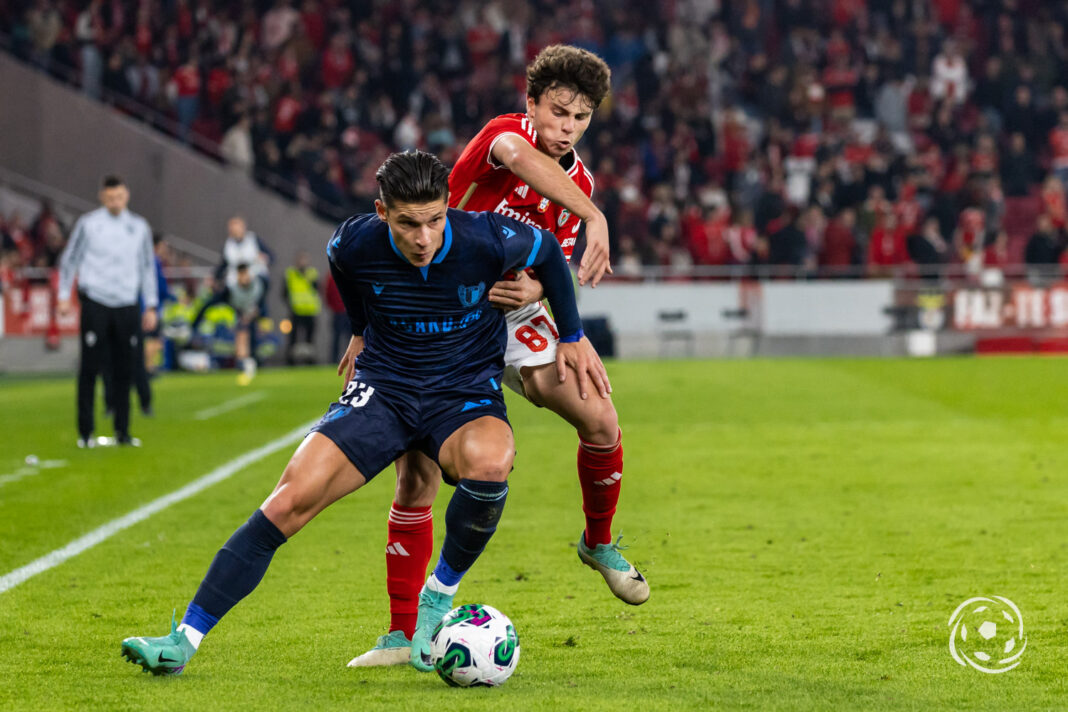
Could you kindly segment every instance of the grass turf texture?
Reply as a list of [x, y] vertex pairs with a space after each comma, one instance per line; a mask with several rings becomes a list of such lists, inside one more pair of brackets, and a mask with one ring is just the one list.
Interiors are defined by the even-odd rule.
[[[919, 362], [850, 360], [618, 363], [609, 365], [625, 435], [627, 469], [617, 521], [653, 588], [650, 602], [634, 609], [614, 600], [597, 575], [579, 564], [573, 544], [582, 528], [572, 431], [549, 414], [510, 398], [519, 451], [506, 513], [490, 547], [463, 583], [456, 602], [488, 602], [513, 618], [521, 638], [521, 660], [515, 676], [501, 689], [456, 690], [409, 668], [350, 670], [343, 664], [372, 644], [387, 623], [383, 550], [393, 471], [326, 511], [280, 550], [261, 587], [224, 619], [180, 678], [152, 678], [119, 658], [119, 643], [125, 635], [163, 635], [174, 607], [180, 616], [217, 548], [268, 494], [293, 449], [289, 447], [0, 596], [0, 709], [432, 709], [460, 705], [465, 709], [1032, 709], [1061, 708], [1068, 692], [1063, 672], [1067, 640], [1063, 534], [1068, 496], [1068, 379], [1063, 359], [955, 359]], [[157, 381], [157, 418], [132, 423], [144, 449], [75, 449], [73, 380], [0, 380], [3, 423], [0, 475], [17, 471], [27, 454], [70, 464], [0, 486], [0, 575], [16, 568], [321, 414], [340, 386], [327, 369], [261, 372], [250, 389], [238, 389], [231, 374], [168, 376]], [[987, 676], [954, 663], [948, 652], [948, 615], [967, 597], [993, 594], [1011, 597], [1022, 609], [1029, 644], [1018, 669]], [[261, 389], [264, 400], [207, 420], [194, 420], [196, 412]], [[435, 508], [440, 523], [448, 490]]]

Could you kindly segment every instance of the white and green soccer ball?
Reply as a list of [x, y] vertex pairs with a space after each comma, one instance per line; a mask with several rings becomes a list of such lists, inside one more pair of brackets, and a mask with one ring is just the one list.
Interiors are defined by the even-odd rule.
[[960, 665], [967, 665], [986, 673], [1002, 673], [1017, 667], [1027, 643], [1024, 632], [1022, 616], [1017, 606], [1009, 599], [999, 596], [971, 598], [960, 605], [951, 616], [949, 624], [952, 629], [950, 639], [950, 653]]
[[518, 663], [520, 650], [518, 635], [510, 619], [492, 606], [481, 604], [469, 604], [454, 609], [443, 617], [430, 639], [430, 656], [435, 669], [441, 678], [449, 685], [463, 687], [501, 685], [512, 675]]

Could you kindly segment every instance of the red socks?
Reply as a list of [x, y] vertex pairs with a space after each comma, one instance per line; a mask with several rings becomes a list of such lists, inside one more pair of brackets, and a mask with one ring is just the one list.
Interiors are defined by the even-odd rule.
[[417, 618], [418, 598], [426, 577], [426, 573], [433, 546], [433, 523], [431, 507], [403, 507], [394, 502], [389, 513], [386, 554], [387, 590], [390, 600], [390, 631], [402, 630], [410, 640], [414, 633]]
[[601, 544], [610, 544], [612, 539], [611, 525], [620, 493], [620, 484], [623, 468], [623, 451], [620, 436], [614, 445], [606, 446], [591, 444], [580, 440], [577, 458], [578, 475], [581, 487], [586, 524], [585, 537], [586, 545], [591, 548]]

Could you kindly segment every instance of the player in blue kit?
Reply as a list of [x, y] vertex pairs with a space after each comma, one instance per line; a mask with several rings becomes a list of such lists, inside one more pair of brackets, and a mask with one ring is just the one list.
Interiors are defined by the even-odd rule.
[[421, 670], [429, 670], [429, 633], [451, 606], [460, 580], [489, 542], [503, 511], [515, 451], [500, 386], [506, 337], [503, 314], [489, 305], [486, 289], [510, 269], [532, 268], [543, 283], [562, 337], [556, 366], [562, 382], [571, 368], [583, 390], [591, 383], [605, 396], [610, 388], [604, 367], [582, 332], [569, 272], [559, 245], [552, 235], [492, 213], [470, 214], [448, 208], [448, 169], [430, 154], [415, 152], [391, 155], [376, 173], [380, 191], [375, 214], [354, 216], [340, 226], [328, 245], [330, 265], [355, 333], [364, 337], [356, 368], [343, 393], [296, 450], [274, 491], [218, 552], [180, 623], [165, 637], [129, 637], [121, 643], [124, 657], [156, 674], [179, 674], [217, 621], [260, 583], [276, 550], [325, 507], [362, 486], [403, 453], [416, 450], [435, 460], [457, 486], [446, 512], [446, 534], [437, 565], [422, 590], [411, 664]]

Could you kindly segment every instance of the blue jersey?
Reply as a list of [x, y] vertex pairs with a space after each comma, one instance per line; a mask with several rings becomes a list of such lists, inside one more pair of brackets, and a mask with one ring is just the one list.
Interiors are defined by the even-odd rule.
[[552, 234], [493, 213], [471, 213], [448, 209], [442, 246], [427, 266], [418, 268], [410, 264], [397, 247], [388, 225], [374, 214], [353, 216], [341, 225], [332, 237], [327, 250], [331, 269], [355, 333], [364, 337], [364, 351], [358, 356], [357, 368], [381, 375], [395, 375], [398, 381], [432, 386], [500, 377], [507, 336], [503, 313], [488, 302], [488, 289], [510, 269], [532, 268], [543, 282], [561, 334], [561, 341], [576, 341], [582, 334], [570, 274], [558, 242]]

